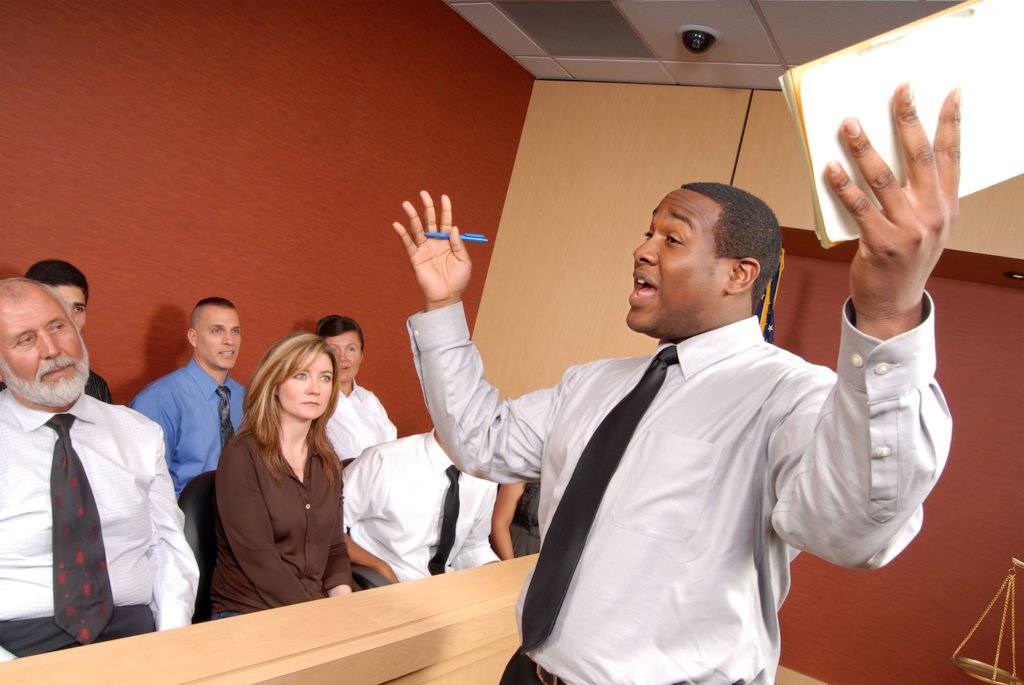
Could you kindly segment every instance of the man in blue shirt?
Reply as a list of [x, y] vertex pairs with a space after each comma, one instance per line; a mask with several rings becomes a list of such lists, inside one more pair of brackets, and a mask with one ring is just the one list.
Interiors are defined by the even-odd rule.
[[217, 297], [201, 299], [193, 309], [187, 337], [193, 348], [193, 357], [186, 366], [152, 382], [135, 397], [130, 406], [159, 424], [163, 429], [167, 461], [177, 496], [191, 478], [216, 468], [221, 450], [241, 422], [243, 411], [244, 387], [229, 377], [229, 372], [235, 365], [241, 341], [241, 332], [237, 310], [229, 300]]

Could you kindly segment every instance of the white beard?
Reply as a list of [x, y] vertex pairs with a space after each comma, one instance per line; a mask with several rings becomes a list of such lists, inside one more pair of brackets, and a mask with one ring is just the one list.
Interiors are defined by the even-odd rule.
[[[31, 381], [20, 378], [13, 373], [4, 360], [0, 356], [0, 370], [2, 370], [5, 382], [12, 391], [31, 403], [48, 407], [61, 408], [74, 403], [84, 391], [89, 376], [88, 363], [88, 353], [83, 349], [83, 359], [79, 361], [66, 356], [45, 361], [38, 369], [35, 379]], [[56, 382], [49, 383], [42, 380], [43, 375], [70, 366], [74, 367], [75, 373], [71, 378], [63, 378]]]

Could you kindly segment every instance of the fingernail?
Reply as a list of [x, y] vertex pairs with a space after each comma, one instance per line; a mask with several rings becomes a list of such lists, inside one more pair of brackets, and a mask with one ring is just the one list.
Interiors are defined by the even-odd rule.
[[841, 171], [841, 166], [835, 161], [831, 161], [826, 164], [825, 170], [828, 175], [834, 177], [839, 175]]
[[953, 95], [953, 100], [955, 105], [960, 106], [961, 102], [961, 88], [954, 88]]
[[861, 136], [861, 129], [858, 119], [851, 118], [844, 121], [844, 128], [847, 136], [853, 138]]
[[914, 99], [914, 92], [912, 86], [909, 84], [905, 84], [902, 90], [902, 98], [905, 104], [912, 104]]

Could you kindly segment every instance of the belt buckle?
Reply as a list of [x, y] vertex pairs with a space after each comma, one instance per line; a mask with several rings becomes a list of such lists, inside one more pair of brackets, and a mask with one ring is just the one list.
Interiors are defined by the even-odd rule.
[[536, 668], [535, 672], [538, 680], [543, 685], [560, 685], [561, 682], [564, 685], [564, 681], [561, 681], [558, 676], [551, 673], [538, 664], [535, 664]]

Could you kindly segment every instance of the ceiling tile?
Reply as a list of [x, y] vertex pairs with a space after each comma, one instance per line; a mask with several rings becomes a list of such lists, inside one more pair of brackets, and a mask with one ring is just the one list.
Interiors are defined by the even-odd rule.
[[572, 76], [561, 67], [554, 59], [547, 57], [515, 56], [516, 61], [533, 74], [537, 79], [554, 80], [572, 80]]
[[718, 63], [666, 62], [663, 65], [680, 85], [717, 86], [724, 87], [780, 90], [778, 79], [784, 72], [780, 65], [758, 65]]
[[496, 4], [541, 47], [549, 54], [555, 56], [640, 58], [652, 57], [651, 53], [611, 2], [605, 1], [556, 1], [543, 2], [500, 2]]
[[[542, 0], [444, 0], [538, 78], [615, 82], [670, 83], [774, 89], [784, 66], [796, 66], [954, 5], [956, 0]], [[689, 24], [706, 25], [719, 32], [719, 40], [703, 57], [686, 51], [677, 35], [680, 26]]]
[[568, 58], [558, 58], [558, 63], [577, 80], [592, 81], [659, 84], [676, 84], [673, 78], [657, 60], [623, 60]]
[[796, 66], [870, 38], [920, 18], [924, 15], [923, 6], [916, 2], [893, 0], [761, 0], [760, 5], [772, 32], [789, 66]]
[[544, 51], [531, 40], [523, 31], [495, 6], [489, 2], [476, 2], [464, 3], [452, 2], [451, 7], [491, 40], [509, 54], [514, 56], [519, 55], [544, 56]]
[[[623, 14], [643, 37], [658, 57], [676, 61], [762, 63], [778, 63], [778, 58], [749, 0], [727, 0], [651, 1], [624, 0], [617, 5]], [[703, 55], [694, 55], [683, 47], [678, 30], [680, 26], [692, 24], [706, 26], [720, 32], [719, 40]]]

